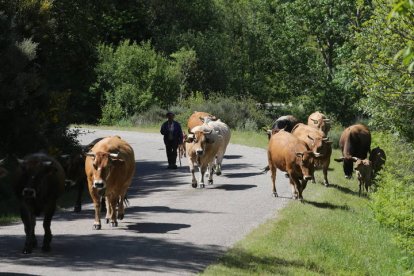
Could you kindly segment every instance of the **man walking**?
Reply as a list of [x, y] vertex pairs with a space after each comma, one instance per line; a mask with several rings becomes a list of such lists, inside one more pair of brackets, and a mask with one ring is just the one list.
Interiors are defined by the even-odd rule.
[[161, 127], [160, 132], [164, 137], [164, 143], [166, 147], [166, 151], [168, 162], [168, 169], [177, 169], [176, 161], [177, 155], [177, 151], [178, 145], [182, 144], [183, 140], [183, 137], [181, 125], [176, 121], [174, 120], [175, 114], [170, 111], [166, 113], [167, 121], [163, 123]]

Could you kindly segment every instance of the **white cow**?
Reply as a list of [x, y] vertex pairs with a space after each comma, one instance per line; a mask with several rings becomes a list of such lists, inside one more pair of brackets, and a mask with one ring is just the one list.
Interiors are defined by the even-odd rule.
[[200, 118], [204, 123], [205, 124], [214, 129], [219, 135], [223, 137], [223, 139], [222, 143], [220, 143], [218, 152], [217, 153], [215, 161], [215, 172], [217, 175], [221, 175], [221, 165], [228, 145], [231, 137], [231, 132], [229, 126], [223, 122], [219, 119], [215, 121], [208, 117], [203, 117], [205, 118]]

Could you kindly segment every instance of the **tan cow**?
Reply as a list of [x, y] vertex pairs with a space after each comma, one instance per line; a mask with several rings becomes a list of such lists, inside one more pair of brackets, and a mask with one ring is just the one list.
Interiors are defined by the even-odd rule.
[[314, 159], [316, 155], [311, 151], [309, 149], [305, 142], [296, 137], [292, 134], [283, 130], [282, 130], [277, 133], [273, 134], [269, 141], [268, 150], [268, 162], [271, 173], [273, 194], [276, 198], [278, 196], [275, 185], [277, 169], [288, 173], [290, 180], [293, 198], [303, 200], [302, 193], [306, 186], [308, 180], [312, 179], [312, 176], [314, 168]]
[[203, 123], [200, 118], [203, 118], [208, 117], [213, 121], [217, 120], [217, 117], [211, 114], [206, 112], [202, 112], [194, 111], [194, 112], [189, 118], [187, 124], [188, 129], [188, 133], [191, 133], [191, 129], [195, 128], [194, 127], [202, 125]]
[[329, 119], [322, 113], [318, 111], [315, 112], [308, 116], [308, 125], [320, 130], [324, 132], [325, 134], [326, 137], [330, 129], [330, 119]]
[[[218, 133], [211, 128], [205, 125], [197, 126], [190, 130], [192, 134], [189, 134], [186, 144], [186, 150], [190, 171], [192, 175], [192, 188], [205, 188], [204, 179], [205, 175], [208, 170], [209, 177], [208, 184], [213, 184], [213, 163], [223, 139]], [[197, 185], [194, 168], [195, 164], [199, 167], [200, 173], [199, 183]]]
[[359, 183], [359, 196], [361, 196], [361, 189], [362, 191], [364, 186], [367, 193], [368, 193], [368, 188], [371, 186], [372, 182], [372, 176], [373, 178], [372, 171], [372, 163], [370, 160], [366, 159], [362, 159], [354, 158], [355, 162], [355, 169]]
[[100, 210], [100, 200], [102, 196], [106, 197], [107, 212], [106, 217], [107, 224], [111, 220], [111, 226], [118, 226], [117, 219], [122, 220], [125, 212], [124, 207], [124, 202], [126, 199], [126, 194], [135, 172], [135, 161], [134, 152], [129, 144], [118, 136], [107, 137], [96, 143], [87, 155], [85, 163], [85, 170], [87, 177], [89, 191], [95, 207], [95, 214], [94, 229], [98, 230], [101, 229]]
[[[332, 152], [332, 141], [329, 140], [321, 130], [315, 128], [305, 124], [299, 123], [294, 128], [292, 131], [292, 134], [300, 139], [305, 142], [312, 151], [316, 154], [320, 154], [318, 158], [315, 159], [315, 169], [322, 169], [324, 177], [324, 185], [329, 187], [329, 182], [327, 177], [328, 169], [330, 164], [330, 160]], [[313, 179], [314, 184], [315, 182], [314, 175], [312, 175]]]

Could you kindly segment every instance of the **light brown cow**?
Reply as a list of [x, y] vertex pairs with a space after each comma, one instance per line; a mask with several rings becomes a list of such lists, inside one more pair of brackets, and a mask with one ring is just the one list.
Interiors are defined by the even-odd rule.
[[278, 196], [275, 185], [277, 169], [288, 173], [290, 180], [293, 198], [303, 200], [302, 193], [306, 186], [308, 180], [312, 179], [312, 176], [314, 168], [314, 159], [315, 155], [314, 152], [310, 151], [306, 143], [301, 140], [290, 133], [282, 130], [272, 136], [269, 142], [268, 149], [268, 161], [271, 172], [273, 196], [277, 197]]
[[[312, 151], [316, 154], [320, 154], [318, 158], [315, 159], [315, 169], [322, 169], [324, 177], [324, 185], [329, 187], [329, 182], [327, 177], [328, 169], [330, 164], [330, 160], [332, 152], [332, 141], [329, 140], [321, 130], [315, 128], [305, 124], [299, 123], [294, 128], [292, 131], [292, 134], [297, 137], [301, 140], [305, 142]], [[315, 184], [314, 174], [312, 180]]]
[[191, 131], [194, 127], [199, 126], [203, 124], [203, 121], [199, 118], [203, 118], [208, 117], [213, 121], [217, 120], [217, 117], [211, 114], [206, 112], [202, 112], [194, 111], [194, 112], [189, 118], [187, 124], [188, 129], [188, 133], [191, 133]]
[[354, 158], [355, 160], [355, 169], [359, 183], [359, 196], [361, 196], [361, 189], [362, 191], [364, 186], [366, 191], [368, 194], [368, 188], [371, 186], [372, 182], [372, 164], [370, 160], [366, 159], [362, 159]]
[[308, 125], [320, 130], [324, 132], [325, 134], [326, 137], [331, 127], [330, 124], [330, 119], [329, 119], [322, 113], [318, 111], [317, 111], [308, 116]]
[[111, 220], [111, 226], [118, 226], [117, 219], [122, 220], [125, 212], [124, 206], [127, 190], [130, 185], [135, 172], [135, 161], [134, 152], [129, 144], [118, 136], [113, 136], [104, 138], [95, 145], [87, 155], [85, 163], [85, 170], [87, 177], [89, 191], [95, 207], [95, 214], [94, 229], [98, 230], [101, 229], [100, 210], [100, 200], [102, 196], [106, 197], [107, 212], [106, 217], [107, 224]]
[[[220, 143], [223, 143], [223, 138], [216, 132], [211, 128], [205, 125], [197, 126], [190, 130], [192, 134], [189, 134], [186, 144], [186, 150], [190, 171], [192, 175], [192, 188], [204, 188], [204, 177], [207, 170], [209, 175], [208, 184], [213, 184], [213, 163], [220, 147]], [[194, 169], [194, 165], [198, 165], [200, 172], [200, 176], [198, 185], [195, 175]]]

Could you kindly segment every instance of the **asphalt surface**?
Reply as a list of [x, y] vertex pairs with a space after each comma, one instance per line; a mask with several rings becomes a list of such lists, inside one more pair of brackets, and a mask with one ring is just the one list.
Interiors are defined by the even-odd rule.
[[[284, 207], [290, 199], [291, 194], [288, 182], [283, 173], [279, 172], [277, 178], [278, 199], [272, 196], [270, 174], [262, 174], [261, 170], [267, 163], [267, 152], [263, 149], [229, 144], [223, 164], [223, 175], [214, 177], [214, 185], [206, 185], [206, 189], [195, 189], [191, 187], [191, 178], [186, 159], [182, 160], [182, 166], [175, 170], [167, 170], [166, 156], [161, 134], [103, 130], [92, 130], [79, 137], [81, 143], [86, 144], [98, 137], [113, 135], [119, 135], [133, 146], [136, 160], [136, 173], [128, 193], [129, 203], [124, 220], [119, 221], [119, 226], [112, 228], [102, 220], [102, 230], [92, 230], [94, 213], [92, 204], [84, 204], [82, 213], [73, 213], [71, 208], [60, 210], [55, 214], [51, 227], [53, 235], [50, 252], [44, 253], [38, 247], [29, 255], [21, 254], [25, 238], [23, 225], [21, 222], [8, 226], [0, 226], [0, 275], [69, 275], [73, 273], [77, 275], [161, 275], [191, 275], [202, 271], [210, 264], [215, 262], [227, 250], [252, 230], [267, 220], [277, 216], [277, 211]], [[36, 229], [37, 238], [40, 246], [43, 238], [42, 218], [38, 218]]]

